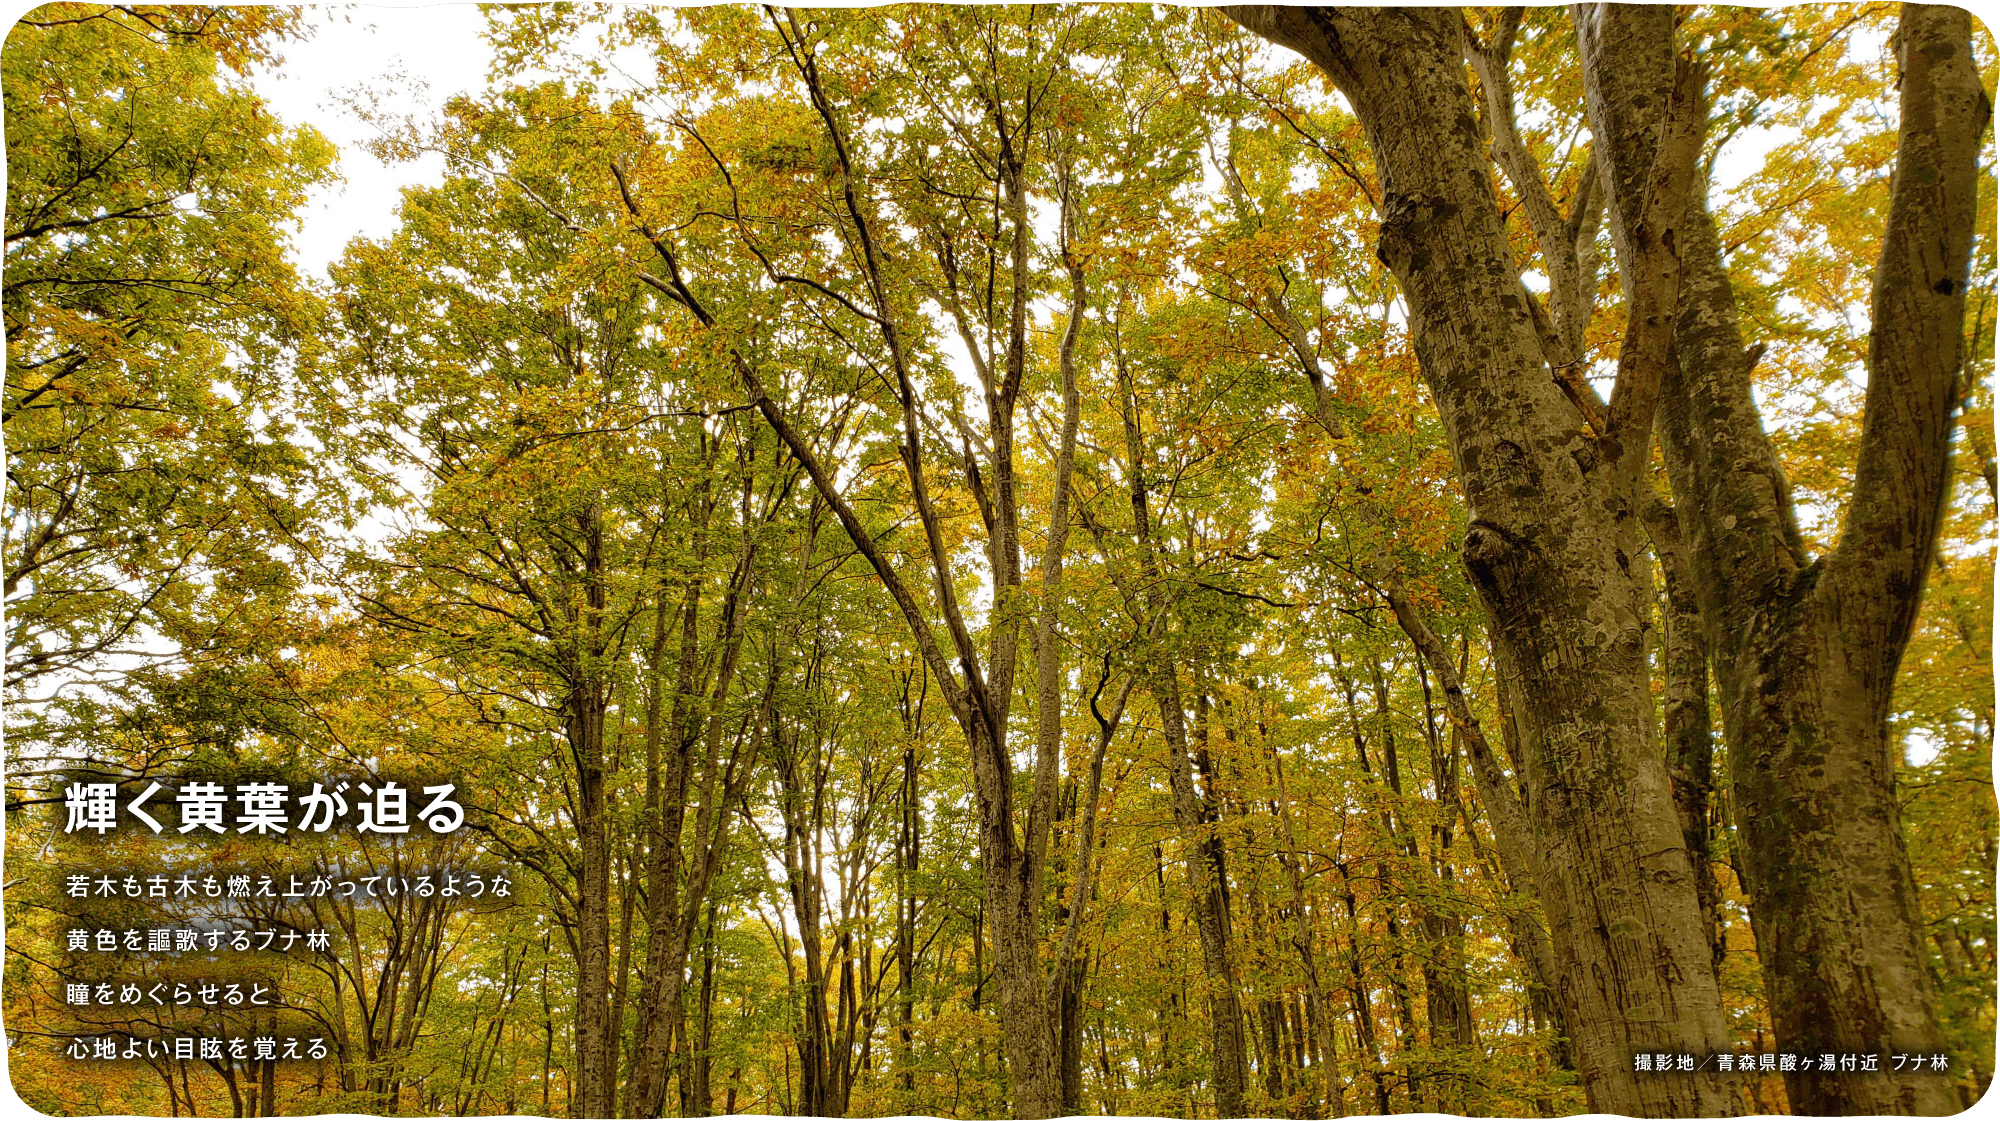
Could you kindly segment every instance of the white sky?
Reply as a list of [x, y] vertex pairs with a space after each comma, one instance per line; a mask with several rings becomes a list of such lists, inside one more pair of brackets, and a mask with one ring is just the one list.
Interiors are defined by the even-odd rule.
[[[283, 122], [312, 125], [340, 148], [339, 173], [344, 182], [313, 192], [294, 243], [294, 256], [307, 275], [320, 276], [354, 236], [380, 237], [392, 231], [401, 187], [439, 180], [444, 161], [435, 154], [410, 163], [384, 164], [361, 147], [376, 134], [347, 104], [357, 89], [377, 97], [376, 109], [392, 116], [429, 117], [449, 96], [483, 87], [493, 56], [480, 34], [485, 22], [475, 3], [317, 5], [307, 9], [311, 37], [285, 45], [283, 65], [258, 73], [253, 84]], [[1718, 161], [1717, 186], [1724, 189], [1755, 169], [1774, 138], [1752, 128], [1730, 145]], [[1971, 7], [1990, 16], [2000, 0], [1973, 0]], [[0, 0], [0, 11], [26, 11], [20, 0]]]
[[493, 55], [480, 35], [484, 20], [475, 4], [417, 5], [372, 4], [309, 8], [312, 37], [285, 45], [283, 65], [258, 74], [253, 84], [278, 116], [287, 125], [311, 124], [341, 149], [338, 171], [344, 181], [316, 191], [303, 211], [293, 253], [303, 271], [317, 278], [355, 236], [380, 237], [393, 231], [400, 188], [441, 179], [443, 158], [433, 155], [408, 163], [384, 164], [360, 147], [377, 133], [347, 106], [349, 92], [361, 87], [380, 96], [378, 108], [390, 114], [429, 116], [452, 95], [482, 87]]

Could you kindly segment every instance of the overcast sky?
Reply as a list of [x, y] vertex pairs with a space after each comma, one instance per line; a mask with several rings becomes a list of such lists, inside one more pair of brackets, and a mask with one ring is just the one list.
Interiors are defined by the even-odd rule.
[[[344, 181], [316, 192], [301, 215], [302, 227], [294, 242], [295, 256], [304, 271], [319, 277], [353, 236], [380, 236], [392, 231], [399, 188], [409, 184], [436, 181], [442, 173], [442, 158], [433, 156], [409, 163], [385, 165], [360, 147], [375, 133], [347, 104], [356, 89], [377, 95], [377, 107], [388, 114], [427, 117], [451, 95], [483, 86], [493, 56], [479, 33], [485, 23], [475, 3], [384, 3], [309, 7], [310, 37], [283, 45], [284, 63], [256, 75], [254, 85], [284, 122], [311, 125], [340, 147], [339, 173]], [[1718, 168], [1718, 182], [1726, 184], [1752, 167], [1762, 145], [1740, 136]], [[0, 12], [9, 24], [34, 5], [17, 0], [0, 0]], [[1979, 0], [1974, 8], [1990, 8], [1995, 0]]]
[[294, 247], [296, 260], [309, 275], [320, 276], [354, 236], [380, 237], [392, 231], [401, 186], [438, 180], [444, 163], [437, 155], [407, 163], [384, 164], [360, 147], [377, 133], [348, 107], [349, 93], [360, 86], [380, 95], [379, 108], [389, 113], [428, 115], [453, 94], [478, 88], [484, 81], [492, 55], [480, 35], [484, 20], [474, 3], [415, 5], [376, 4], [310, 8], [311, 37], [285, 45], [283, 65], [256, 75], [255, 86], [283, 122], [293, 125], [310, 124], [341, 148], [339, 171], [344, 181], [316, 191], [303, 211]]

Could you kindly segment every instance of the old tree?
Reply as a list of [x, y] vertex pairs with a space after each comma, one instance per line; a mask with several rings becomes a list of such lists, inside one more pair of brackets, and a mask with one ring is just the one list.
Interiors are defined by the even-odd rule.
[[[1800, 544], [1791, 492], [1760, 422], [1750, 377], [1759, 351], [1746, 346], [1696, 162], [1706, 114], [1696, 56], [1681, 49], [1671, 8], [1606, 5], [1574, 8], [1596, 171], [1624, 285], [1627, 319], [1608, 405], [1565, 387], [1567, 352], [1510, 252], [1488, 162], [1496, 155], [1525, 199], [1545, 258], [1572, 253], [1573, 231], [1554, 214], [1535, 166], [1519, 154], [1503, 67], [1520, 15], [1504, 14], [1485, 38], [1453, 11], [1227, 8], [1245, 26], [1301, 53], [1328, 74], [1361, 118], [1383, 179], [1379, 253], [1409, 298], [1418, 357], [1448, 430], [1470, 516], [1462, 556], [1485, 609], [1524, 741], [1530, 853], [1563, 979], [1557, 983], [1596, 1109], [1699, 1116], [1727, 1110], [1728, 1092], [1716, 1077], [1635, 1078], [1629, 1056], [1661, 1040], [1692, 1051], [1727, 1045], [1699, 894], [1653, 712], [1643, 630], [1652, 594], [1639, 554], [1649, 548], [1693, 603], [1720, 693], [1747, 893], [1779, 1040], [1806, 1051], [1934, 1047], [1939, 1036], [1895, 795], [1888, 719], [1892, 686], [1936, 549], [1961, 372], [1979, 151], [1992, 109], [1971, 51], [1971, 17], [1961, 9], [1906, 5], [1895, 35], [1902, 113], [1891, 196], [1870, 305], [1866, 410], [1852, 487], [1833, 550], [1815, 558]], [[1811, 1113], [1947, 1112], [1938, 1084], [1905, 1077], [1831, 1082], [1800, 1074], [1787, 1081], [1795, 1108]], [[1656, 430], [1672, 499], [1642, 485]], [[1464, 73], [1476, 67], [1492, 114], [1482, 121]], [[1550, 268], [1554, 281], [1585, 282], [1575, 269]]]
[[[1994, 201], [1984, 149], [1995, 52], [1963, 11], [1917, 6], [1555, 8], [495, 6], [475, 16], [493, 55], [489, 78], [410, 119], [371, 110], [375, 156], [417, 168], [394, 216], [315, 277], [291, 263], [289, 224], [332, 171], [331, 147], [258, 96], [261, 69], [314, 46], [312, 12], [55, 3], [29, 14], [7, 38], [6, 441], [8, 1062], [22, 1097], [48, 1113], [1151, 1116], [1950, 1114], [1991, 1085], [1996, 967], [1992, 685]], [[467, 815], [447, 836], [65, 829], [65, 787], [83, 775], [132, 797], [203, 774], [309, 783], [391, 770], [450, 777]], [[310, 1030], [328, 1058], [76, 1058], [77, 1038], [214, 1033], [238, 1012], [120, 1003], [124, 983], [197, 981], [227, 967], [284, 995], [284, 1011], [241, 1034]], [[511, 875], [508, 896], [75, 898], [66, 873], [150, 867], [230, 882], [383, 868]], [[101, 945], [209, 922], [333, 933], [326, 952], [193, 955]], [[1874, 1070], [1818, 1072], [1817, 1056], [1868, 1056]]]

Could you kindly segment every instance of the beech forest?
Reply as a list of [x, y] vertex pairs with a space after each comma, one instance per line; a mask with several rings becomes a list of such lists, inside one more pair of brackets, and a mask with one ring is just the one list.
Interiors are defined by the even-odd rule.
[[[482, 6], [491, 72], [415, 114], [355, 84], [365, 152], [275, 110], [256, 86], [323, 26], [313, 9], [45, 3], [5, 37], [5, 1046], [15, 1094], [46, 1114], [1149, 1117], [1952, 1115], [1987, 1094], [1995, 1060], [1994, 539], [1994, 40], [1965, 10], [1913, 4], [1370, 9], [1143, 5]], [[370, 160], [415, 170], [392, 215], [321, 270], [295, 253], [304, 208]], [[324, 787], [377, 816], [309, 829], [300, 809]]]

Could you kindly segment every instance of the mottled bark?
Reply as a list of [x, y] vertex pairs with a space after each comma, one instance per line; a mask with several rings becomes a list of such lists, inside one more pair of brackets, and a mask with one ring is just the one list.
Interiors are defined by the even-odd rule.
[[1055, 986], [1059, 1060], [1061, 1068], [1062, 1115], [1071, 1116], [1082, 1113], [1082, 1041], [1085, 983], [1089, 961], [1084, 955], [1057, 963]]
[[1714, 788], [1714, 756], [1713, 719], [1710, 706], [1708, 644], [1700, 616], [1692, 569], [1674, 513], [1663, 502], [1650, 503], [1646, 513], [1649, 534], [1661, 563], [1664, 595], [1661, 599], [1664, 637], [1659, 658], [1663, 672], [1662, 729], [1674, 798], [1695, 875], [1695, 882], [1716, 968], [1721, 969], [1725, 947], [1710, 825], [1710, 796]]
[[[1974, 215], [1978, 145], [1991, 110], [1970, 50], [1970, 17], [1960, 9], [1907, 6], [1896, 37], [1902, 113], [1888, 219], [1874, 280], [1864, 419], [1853, 488], [1834, 549], [1821, 559], [1807, 557], [1795, 528], [1791, 494], [1758, 417], [1750, 376], [1760, 349], [1744, 347], [1730, 284], [1705, 206], [1691, 206], [1687, 263], [1659, 432], [1724, 711], [1743, 885], [1749, 894], [1774, 1027], [1786, 1050], [1889, 1053], [1942, 1050], [1916, 893], [1899, 826], [1893, 743], [1887, 722], [1895, 678], [1936, 549], [1963, 346], [1964, 295]], [[1580, 38], [1622, 257], [1635, 177], [1658, 143], [1659, 89], [1674, 52], [1671, 25], [1660, 12], [1604, 6], [1579, 13]], [[1958, 1107], [1945, 1079], [1886, 1070], [1872, 1077], [1831, 1080], [1787, 1076], [1791, 1107], [1807, 1114], [1948, 1113]]]
[[[1657, 738], [1643, 636], [1651, 590], [1633, 569], [1635, 529], [1620, 481], [1634, 459], [1589, 437], [1553, 376], [1506, 239], [1465, 70], [1461, 19], [1452, 11], [1254, 7], [1224, 9], [1251, 29], [1308, 57], [1343, 91], [1366, 130], [1384, 181], [1384, 217], [1378, 249], [1410, 303], [1415, 350], [1454, 452], [1471, 520], [1462, 555], [1501, 646], [1520, 673], [1529, 820], [1541, 862], [1539, 886], [1557, 962], [1557, 982], [1592, 1108], [1633, 1114], [1724, 1115], [1741, 1108], [1725, 1081], [1712, 1073], [1635, 1076], [1631, 1055], [1640, 1050], [1719, 1052], [1730, 1044], [1692, 875]], [[1627, 417], [1650, 424], [1647, 378], [1660, 365], [1650, 344], [1634, 352]]]

